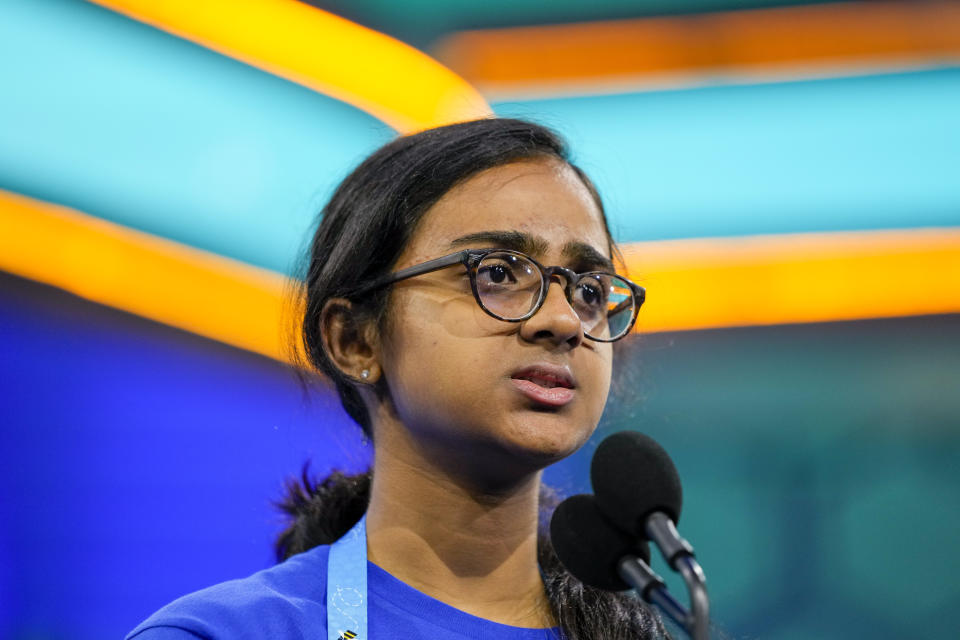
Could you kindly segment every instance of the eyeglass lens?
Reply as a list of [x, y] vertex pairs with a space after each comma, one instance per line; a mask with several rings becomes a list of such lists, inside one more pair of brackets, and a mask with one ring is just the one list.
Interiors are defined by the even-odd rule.
[[[543, 280], [538, 266], [521, 255], [504, 252], [495, 252], [487, 255], [478, 263], [476, 271], [476, 287], [480, 303], [491, 313], [506, 320], [514, 320], [522, 318], [535, 308], [540, 299]], [[599, 273], [582, 274], [573, 291], [570, 303], [580, 319], [585, 333], [589, 336], [606, 340], [618, 338], [628, 330], [633, 316], [634, 301], [632, 291], [626, 282], [617, 276]]]

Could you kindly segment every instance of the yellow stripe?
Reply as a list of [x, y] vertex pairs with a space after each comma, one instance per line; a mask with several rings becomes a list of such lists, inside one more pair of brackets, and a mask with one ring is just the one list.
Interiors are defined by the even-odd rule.
[[439, 125], [491, 115], [490, 107], [476, 90], [454, 73], [427, 55], [399, 41], [295, 0], [92, 0], [98, 4], [274, 74], [351, 104], [383, 121], [401, 133], [407, 133]]
[[0, 269], [70, 291], [81, 297], [277, 359], [283, 359], [281, 297], [287, 279], [275, 273], [143, 233], [68, 209], [0, 190]]
[[[826, 321], [960, 312], [960, 228], [948, 228], [687, 240], [625, 244], [623, 249], [631, 277], [648, 288], [648, 301], [640, 315], [638, 330], [647, 332]], [[0, 269], [68, 290], [84, 298], [277, 359], [286, 360], [284, 340], [292, 315], [283, 305], [288, 281], [284, 276], [120, 226], [71, 210], [0, 190]]]
[[665, 331], [719, 327], [799, 323], [960, 312], [960, 228], [802, 234], [636, 243], [623, 247], [630, 274], [649, 289], [648, 302], [640, 314], [639, 331]]

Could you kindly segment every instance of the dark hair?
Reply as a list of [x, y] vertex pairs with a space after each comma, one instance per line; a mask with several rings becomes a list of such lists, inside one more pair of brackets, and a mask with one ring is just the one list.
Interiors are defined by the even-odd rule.
[[[397, 139], [372, 154], [344, 179], [323, 211], [311, 244], [302, 285], [303, 314], [301, 339], [308, 364], [332, 381], [344, 407], [369, 438], [371, 420], [352, 379], [336, 368], [323, 347], [319, 319], [325, 303], [334, 297], [354, 300], [354, 310], [365, 320], [383, 321], [390, 289], [357, 298], [360, 287], [391, 270], [426, 211], [457, 184], [486, 169], [518, 161], [550, 157], [570, 165], [590, 191], [603, 217], [611, 253], [617, 255], [599, 195], [589, 178], [571, 162], [565, 144], [555, 133], [539, 125], [515, 119], [491, 118], [440, 127]], [[667, 636], [660, 619], [634, 597], [600, 591], [584, 585], [563, 569], [542, 525], [538, 546], [539, 561], [553, 612], [569, 640], [592, 638], [631, 638]], [[337, 471], [319, 483], [312, 480], [305, 466], [301, 480], [291, 482], [280, 508], [291, 517], [291, 525], [279, 535], [275, 547], [278, 560], [338, 539], [360, 519], [369, 501], [370, 475], [347, 476]], [[541, 511], [547, 517], [556, 501], [548, 489], [541, 491]]]

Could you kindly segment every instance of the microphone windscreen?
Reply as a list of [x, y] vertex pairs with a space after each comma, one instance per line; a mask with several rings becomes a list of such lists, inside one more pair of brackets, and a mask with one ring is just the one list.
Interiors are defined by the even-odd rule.
[[592, 495], [582, 494], [569, 497], [558, 505], [551, 519], [550, 528], [551, 539], [558, 557], [567, 570], [579, 580], [587, 585], [610, 591], [621, 591], [631, 588], [620, 578], [617, 568], [619, 562], [625, 555], [632, 555], [650, 563], [650, 552], [647, 543], [639, 543], [632, 537], [620, 531], [603, 517]]
[[591, 462], [591, 479], [598, 506], [604, 515], [624, 530], [645, 537], [644, 521], [651, 512], [662, 511], [676, 523], [680, 515], [682, 504], [682, 490], [679, 476], [673, 463], [666, 451], [652, 438], [634, 431], [622, 431], [609, 436], [598, 447]]

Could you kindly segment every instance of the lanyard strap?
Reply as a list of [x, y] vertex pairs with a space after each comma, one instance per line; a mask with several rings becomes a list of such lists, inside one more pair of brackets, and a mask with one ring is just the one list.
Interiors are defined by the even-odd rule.
[[367, 563], [365, 514], [356, 525], [341, 538], [332, 544], [329, 553], [327, 577], [327, 640], [367, 640]]

